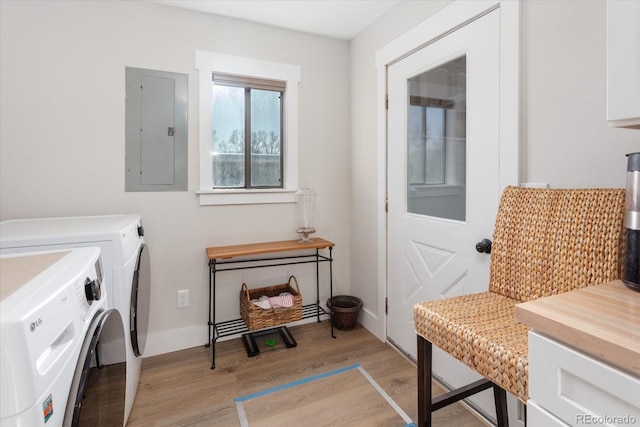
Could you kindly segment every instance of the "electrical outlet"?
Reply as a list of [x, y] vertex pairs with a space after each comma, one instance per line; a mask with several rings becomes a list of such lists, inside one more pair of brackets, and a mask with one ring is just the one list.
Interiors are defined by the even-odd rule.
[[188, 307], [189, 305], [189, 290], [180, 290], [178, 291], [177, 292], [177, 308], [181, 308]]

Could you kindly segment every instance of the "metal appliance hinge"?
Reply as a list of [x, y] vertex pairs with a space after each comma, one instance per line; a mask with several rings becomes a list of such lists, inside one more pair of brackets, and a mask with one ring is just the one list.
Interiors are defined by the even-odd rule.
[[389, 99], [388, 94], [385, 94], [385, 109], [388, 110], [389, 106]]
[[388, 297], [386, 297], [385, 300], [385, 314], [388, 314]]

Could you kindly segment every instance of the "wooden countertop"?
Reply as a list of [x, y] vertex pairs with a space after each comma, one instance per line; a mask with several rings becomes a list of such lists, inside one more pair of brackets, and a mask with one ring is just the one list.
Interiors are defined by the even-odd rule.
[[227, 246], [210, 247], [206, 249], [207, 255], [210, 260], [215, 259], [227, 259], [235, 257], [255, 255], [268, 253], [294, 251], [312, 249], [322, 249], [336, 246], [332, 242], [319, 238], [311, 238], [309, 242], [300, 242], [300, 240], [293, 240], [270, 242], [248, 244]]
[[640, 377], [640, 293], [626, 287], [619, 279], [612, 282], [576, 290], [516, 305], [515, 316], [517, 321], [530, 325], [532, 329], [558, 340]]

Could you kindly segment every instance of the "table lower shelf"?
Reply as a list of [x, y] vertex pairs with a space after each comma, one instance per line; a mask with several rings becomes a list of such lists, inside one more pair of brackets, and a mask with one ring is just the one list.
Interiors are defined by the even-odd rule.
[[[213, 325], [214, 332], [213, 339], [214, 343], [219, 338], [232, 335], [244, 333], [249, 331], [243, 319], [234, 319], [234, 320], [219, 322]], [[317, 304], [302, 305], [302, 319], [310, 318], [322, 315], [331, 314]]]
[[269, 351], [285, 347], [286, 348], [292, 348], [297, 346], [297, 343], [287, 327], [282, 325], [277, 327], [258, 331], [249, 332], [242, 334], [242, 340], [247, 352], [248, 357], [253, 357], [259, 355], [263, 351]]

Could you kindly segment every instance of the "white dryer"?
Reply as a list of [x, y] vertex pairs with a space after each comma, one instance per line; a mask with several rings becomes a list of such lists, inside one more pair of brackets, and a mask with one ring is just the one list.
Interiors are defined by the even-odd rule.
[[109, 297], [108, 307], [118, 310], [122, 317], [125, 332], [126, 354], [120, 355], [119, 333], [111, 328], [105, 330], [101, 339], [98, 353], [100, 364], [109, 365], [126, 361], [126, 389], [125, 424], [131, 411], [137, 390], [148, 327], [150, 295], [150, 274], [149, 251], [144, 241], [140, 215], [118, 215], [27, 219], [0, 222], [0, 254], [93, 246], [101, 248]]
[[106, 308], [107, 289], [102, 286], [104, 277], [99, 248], [91, 247], [71, 250], [0, 256], [0, 336], [0, 425], [5, 427], [68, 426], [109, 426], [122, 425], [124, 418], [125, 394], [125, 370], [109, 372], [109, 394], [91, 388], [96, 383], [89, 378], [97, 371], [92, 355], [103, 330], [110, 325], [124, 333], [120, 316], [116, 310]]

